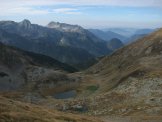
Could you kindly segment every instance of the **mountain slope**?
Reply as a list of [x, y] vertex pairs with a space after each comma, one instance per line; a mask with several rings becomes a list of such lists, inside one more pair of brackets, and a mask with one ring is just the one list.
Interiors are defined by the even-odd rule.
[[19, 122], [17, 121], [26, 122], [31, 122], [35, 121], [44, 122], [84, 122], [102, 122], [101, 120], [94, 117], [79, 115], [72, 114], [68, 113], [59, 112], [54, 110], [48, 109], [45, 107], [31, 104], [27, 103], [20, 102], [9, 99], [2, 97], [0, 97], [1, 101], [0, 102], [0, 121], [11, 122]]
[[[37, 53], [45, 55], [47, 55], [56, 59], [62, 62], [75, 66], [81, 63], [85, 63], [90, 60], [95, 61], [94, 56], [85, 50], [80, 48], [77, 48], [69, 46], [63, 46], [57, 45], [55, 41], [52, 41], [48, 40], [48, 38], [44, 40], [45, 39], [30, 39], [26, 37], [23, 37], [19, 35], [13, 33], [9, 33], [1, 29], [0, 30], [0, 42], [4, 43], [5, 44], [20, 48], [21, 49]], [[88, 64], [87, 67], [89, 66]]]
[[[30, 23], [30, 21], [26, 20], [23, 21], [19, 23], [18, 23], [11, 21], [1, 21], [0, 23], [0, 27], [1, 31], [5, 31], [1, 36], [1, 42], [2, 42], [9, 45], [15, 46], [22, 49], [33, 52], [42, 54], [47, 55], [56, 59], [62, 62], [75, 66], [81, 63], [86, 63], [84, 62], [91, 60], [96, 60], [93, 58], [100, 56], [108, 54], [112, 52], [111, 50], [106, 47], [105, 42], [96, 37], [91, 33], [84, 29], [80, 27], [79, 26], [79, 31], [81, 28], [81, 34], [80, 32], [68, 31], [61, 31], [60, 29], [56, 28], [49, 28]], [[71, 26], [73, 25], [68, 25]]]
[[[0, 41], [5, 44], [20, 48], [21, 49], [25, 50], [42, 54], [47, 55], [59, 60], [60, 61], [65, 62], [72, 65], [77, 65], [81, 63], [85, 64], [90, 60], [95, 61], [94, 56], [90, 54], [86, 51], [82, 49], [78, 48], [63, 46], [56, 45], [55, 42], [46, 42], [42, 39], [35, 40], [26, 38], [13, 33], [9, 33], [3, 30], [0, 30]], [[87, 67], [86, 65], [85, 67]]]
[[89, 105], [94, 109], [91, 111], [98, 111], [98, 114], [124, 115], [154, 115], [156, 110], [156, 115], [161, 115], [162, 107], [161, 101], [162, 97], [161, 95], [162, 89], [161, 91], [162, 81], [162, 69], [161, 65], [162, 59], [162, 29], [161, 29], [125, 47], [120, 49], [111, 55], [104, 58], [98, 63], [87, 71], [88, 73], [93, 74], [93, 81], [98, 80], [99, 89], [94, 93], [103, 94], [95, 100], [94, 105]]
[[105, 45], [106, 42], [105, 42], [99, 38], [98, 38], [90, 32], [87, 30], [77, 25], [73, 25], [62, 23], [51, 22], [46, 26], [49, 28], [56, 29], [61, 31], [65, 33], [65, 37], [61, 42], [62, 45], [66, 45], [74, 47], [81, 48], [87, 51], [96, 56], [99, 56], [107, 54], [111, 52], [112, 51], [108, 49]]
[[118, 38], [114, 38], [109, 41], [107, 43], [108, 48], [112, 50], [116, 50], [124, 46], [124, 45], [121, 40], [117, 39]]
[[[45, 46], [44, 48], [42, 43], [41, 46], [41, 50], [39, 47], [36, 49], [33, 47], [36, 46], [37, 48], [37, 46], [32, 43], [29, 45], [33, 44], [33, 45], [29, 47], [33, 49], [29, 49], [26, 45], [28, 42], [27, 43], [23, 41], [19, 42], [21, 43], [16, 43], [12, 44], [13, 40], [13, 37], [11, 43], [5, 42], [5, 44], [17, 47], [21, 49], [26, 50], [33, 52], [36, 52], [40, 54], [47, 55], [51, 57], [53, 57], [62, 62], [65, 62], [69, 64], [70, 65], [72, 65], [77, 68], [79, 67], [77, 65], [81, 63], [86, 64], [84, 65], [86, 66], [78, 69], [80, 69], [88, 67], [92, 65], [93, 64], [90, 64], [86, 65], [87, 63], [88, 62], [92, 60], [92, 62], [95, 62], [96, 61], [93, 55], [90, 54], [86, 51], [81, 49], [69, 47], [52, 46], [51, 46], [47, 49]], [[24, 49], [23, 46], [19, 45], [20, 44], [22, 43], [22, 45], [24, 45]]]
[[[129, 70], [138, 70], [144, 68], [143, 70], [151, 68], [151, 66], [148, 66], [144, 64], [146, 62], [140, 62], [145, 60], [143, 59], [148, 59], [150, 58], [152, 60], [148, 60], [148, 63], [155, 59], [159, 57], [160, 59], [161, 51], [161, 45], [160, 47], [161, 42], [162, 34], [161, 36], [162, 31], [161, 29], [158, 31], [153, 33], [148, 36], [144, 37], [145, 38], [140, 39], [132, 44], [124, 47], [119, 50], [111, 55], [112, 56], [108, 56], [101, 60], [101, 62], [100, 62], [91, 68], [90, 71], [98, 72], [100, 74], [108, 74], [112, 71], [123, 72], [117, 77], [115, 78], [119, 79], [124, 76], [121, 74], [125, 74], [127, 70], [131, 72], [134, 72]], [[161, 67], [156, 67], [154, 68], [157, 69]], [[158, 63], [160, 60], [155, 61]], [[150, 71], [153, 72], [153, 70]], [[118, 75], [117, 73], [116, 75]], [[110, 68], [107, 68], [108, 67]], [[136, 69], [133, 69], [134, 68]]]
[[[77, 71], [76, 69], [66, 64], [61, 63], [58, 61], [49, 57], [42, 55], [29, 52], [21, 51], [21, 50], [6, 46], [0, 43], [0, 91], [9, 91], [13, 90], [15, 91], [19, 90], [22, 91], [26, 89], [27, 91], [25, 92], [26, 94], [34, 88], [31, 87], [35, 87], [42, 84], [46, 85], [46, 83], [51, 87], [49, 88], [46, 86], [49, 90], [51, 88], [56, 88], [57, 86], [62, 87], [62, 86], [66, 86], [65, 82], [71, 83], [70, 82], [75, 82], [75, 79], [68, 77], [67, 74], [69, 72], [73, 72]], [[57, 85], [56, 80], [60, 82], [59, 83], [59, 85]], [[36, 91], [38, 90], [38, 87], [37, 89], [33, 89]], [[52, 85], [50, 84], [54, 84], [54, 86], [52, 87]], [[39, 90], [40, 88], [41, 90], [41, 86], [39, 86]], [[56, 79], [53, 81], [54, 77]], [[60, 84], [61, 82], [62, 84], [61, 86]], [[41, 80], [40, 81], [40, 82], [37, 81]], [[31, 86], [30, 87], [30, 88], [27, 87]], [[41, 81], [44, 80], [43, 82]], [[45, 81], [47, 80], [48, 82]], [[44, 87], [43, 85], [42, 88]]]
[[[27, 62], [32, 65], [43, 66], [48, 68], [52, 68], [56, 70], [61, 70], [69, 72], [73, 72], [77, 71], [76, 69], [66, 64], [60, 62], [50, 57], [43, 55], [30, 52], [19, 50], [21, 49], [12, 48], [14, 47], [5, 46], [4, 44], [0, 43], [0, 45], [1, 49], [0, 47], [1, 60], [0, 60], [2, 64], [8, 63], [8, 65], [15, 65], [11, 63], [18, 62], [15, 60], [19, 60], [20, 62], [18, 63], [22, 64], [24, 62], [21, 62], [22, 59]], [[11, 60], [12, 58], [13, 60], [13, 61]]]

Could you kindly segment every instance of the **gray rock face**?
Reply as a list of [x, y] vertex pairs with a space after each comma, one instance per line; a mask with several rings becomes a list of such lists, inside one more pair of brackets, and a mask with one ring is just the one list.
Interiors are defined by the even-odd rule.
[[83, 33], [85, 30], [80, 26], [76, 25], [72, 25], [64, 23], [54, 22], [50, 22], [47, 26], [48, 28], [52, 28], [57, 29], [61, 31], [68, 32], [74, 32]]
[[33, 26], [31, 26], [31, 22], [28, 20], [24, 20], [18, 24], [20, 25], [18, 26], [24, 27], [25, 29], [29, 29]]
[[[25, 83], [25, 78], [24, 80], [23, 76], [19, 75], [22, 73], [20, 72], [15, 71], [17, 72], [15, 73], [13, 73], [8, 71], [7, 73], [7, 71], [5, 72], [7, 75], [8, 76], [0, 77], [0, 91], [8, 91], [19, 90]], [[4, 69], [0, 69], [0, 71], [4, 71]]]

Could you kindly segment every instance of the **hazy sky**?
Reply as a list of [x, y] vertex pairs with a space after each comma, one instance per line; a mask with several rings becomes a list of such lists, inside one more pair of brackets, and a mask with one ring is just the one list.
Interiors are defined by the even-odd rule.
[[24, 19], [29, 19], [33, 23], [42, 24], [40, 25], [45, 25], [51, 21], [57, 21], [72, 24], [77, 24], [82, 26], [86, 28], [98, 28], [119, 27], [123, 27], [146, 28], [151, 28], [162, 27], [162, 0], [0, 0], [0, 20], [8, 20], [21, 21]]

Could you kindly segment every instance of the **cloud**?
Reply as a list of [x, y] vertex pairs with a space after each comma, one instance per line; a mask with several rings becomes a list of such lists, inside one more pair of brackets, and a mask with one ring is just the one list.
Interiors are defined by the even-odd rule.
[[[19, 15], [39, 15], [52, 13], [67, 14], [73, 14], [78, 15], [76, 14], [81, 14], [81, 13], [78, 9], [74, 8], [62, 8], [52, 9], [55, 8], [55, 4], [57, 7], [57, 5], [64, 4], [68, 5], [69, 3], [70, 2], [66, 2], [63, 0], [62, 1], [61, 3], [59, 0], [45, 0], [47, 1], [41, 0], [16, 0], [12, 1], [10, 0], [2, 1], [0, 0], [1, 4], [0, 5], [0, 16], [5, 16], [18, 14], [17, 15], [21, 14]], [[51, 6], [52, 7], [47, 7], [47, 6]]]
[[18, 7], [14, 8], [0, 8], [0, 11], [4, 11], [0, 13], [0, 16], [11, 15], [42, 15], [54, 13], [55, 14], [70, 14], [77, 15], [82, 13], [78, 10], [80, 9], [72, 8], [61, 8], [53, 9], [45, 8], [43, 9], [31, 7]]
[[[1, 11], [0, 15], [20, 14], [34, 15], [35, 14], [47, 14], [53, 12], [53, 13], [70, 14], [81, 14], [81, 12], [77, 9], [74, 7], [79, 6], [83, 6], [81, 7], [88, 6], [119, 6], [138, 7], [158, 7], [162, 8], [162, 0], [0, 0], [0, 11]], [[59, 8], [52, 10], [53, 9], [49, 10], [47, 8], [41, 9], [38, 7], [47, 6], [57, 6], [59, 5], [69, 6], [74, 6], [71, 8]]]
[[19, 6], [23, 6], [21, 5], [28, 6], [38, 6], [55, 5], [63, 4], [78, 5], [98, 5], [115, 6], [122, 6], [139, 7], [162, 7], [162, 0], [7, 0], [3, 1], [5, 0], [0, 0], [0, 6], [12, 5]]
[[0, 12], [1, 10], [0, 15], [0, 16], [11, 15], [38, 15], [47, 14], [50, 12], [47, 10], [43, 10], [35, 9], [31, 7], [19, 7], [15, 8], [0, 8]]
[[113, 6], [120, 6], [135, 7], [162, 7], [162, 0], [81, 0], [76, 2], [76, 0], [69, 0], [75, 4], [82, 5], [98, 5]]
[[73, 8], [57, 8], [59, 9], [54, 9], [53, 11], [54, 13], [65, 14], [80, 14], [82, 13], [78, 11], [80, 10]]

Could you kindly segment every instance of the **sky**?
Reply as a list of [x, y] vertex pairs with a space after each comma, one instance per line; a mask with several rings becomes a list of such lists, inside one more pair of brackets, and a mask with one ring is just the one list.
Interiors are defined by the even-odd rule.
[[47, 25], [51, 21], [67, 23], [80, 25], [86, 28], [112, 28], [116, 27], [123, 28], [158, 28], [162, 27], [162, 0], [0, 0], [0, 20], [12, 20], [18, 22], [22, 21], [24, 19], [28, 19], [33, 23], [43, 25]]

